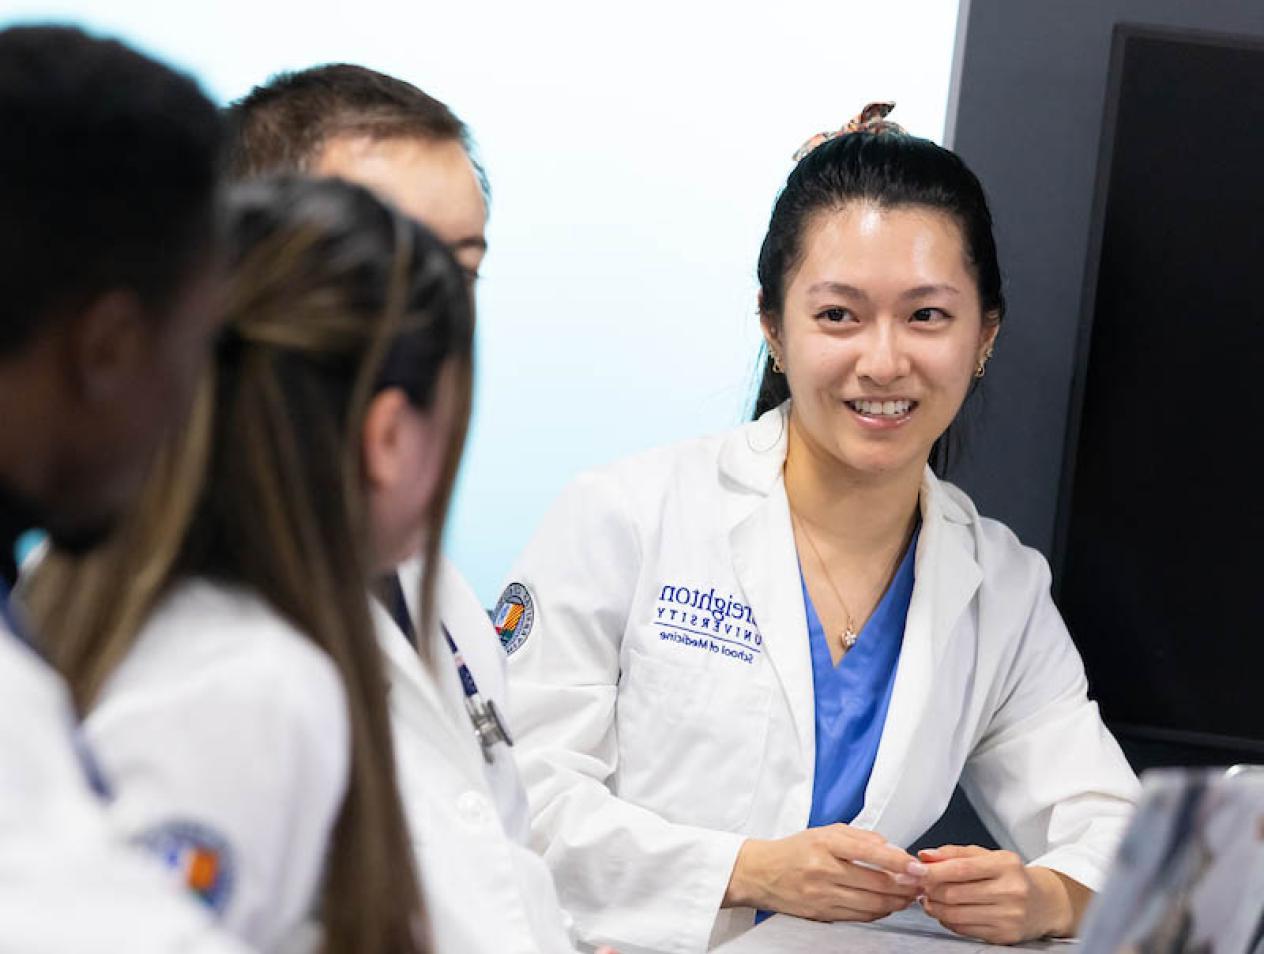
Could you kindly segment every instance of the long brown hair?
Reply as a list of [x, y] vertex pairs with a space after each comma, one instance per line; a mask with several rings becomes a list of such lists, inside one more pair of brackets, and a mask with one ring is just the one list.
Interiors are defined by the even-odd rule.
[[360, 437], [368, 403], [383, 387], [398, 387], [420, 408], [432, 406], [439, 386], [452, 386], [457, 409], [441, 483], [431, 510], [422, 605], [429, 611], [444, 521], [470, 411], [473, 318], [467, 289], [453, 257], [425, 228], [394, 212], [362, 188], [332, 180], [275, 179], [239, 186], [233, 195], [233, 274], [225, 330], [187, 428], [165, 448], [137, 512], [104, 551], [76, 560], [53, 553], [30, 582], [29, 604], [81, 709], [89, 709], [156, 603], [177, 579], [195, 574], [251, 588], [330, 656], [345, 683], [352, 749], [349, 787], [334, 830], [321, 903], [326, 954], [416, 954], [427, 949], [418, 881], [396, 783], [384, 675], [368, 604], [367, 501]]

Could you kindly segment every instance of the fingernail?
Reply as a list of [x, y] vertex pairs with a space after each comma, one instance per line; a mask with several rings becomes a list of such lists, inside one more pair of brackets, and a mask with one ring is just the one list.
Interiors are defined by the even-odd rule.
[[930, 869], [924, 864], [915, 861], [909, 863], [906, 870], [911, 875], [922, 877], [928, 874]]

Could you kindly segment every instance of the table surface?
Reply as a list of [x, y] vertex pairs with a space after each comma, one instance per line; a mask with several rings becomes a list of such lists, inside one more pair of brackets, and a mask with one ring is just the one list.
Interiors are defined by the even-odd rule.
[[[774, 916], [736, 939], [714, 949], [713, 954], [826, 954], [845, 951], [849, 954], [973, 954], [996, 950], [995, 946], [976, 940], [954, 935], [928, 916], [918, 906], [873, 923], [823, 923], [781, 915]], [[1064, 941], [1042, 941], [1017, 945], [1019, 949], [1040, 951], [1065, 945]]]

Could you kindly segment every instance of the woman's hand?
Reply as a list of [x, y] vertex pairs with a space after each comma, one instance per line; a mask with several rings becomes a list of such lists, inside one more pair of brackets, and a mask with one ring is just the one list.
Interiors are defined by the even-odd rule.
[[873, 921], [905, 908], [919, 895], [921, 879], [929, 868], [886, 841], [880, 834], [839, 824], [810, 829], [778, 840], [747, 840], [740, 849], [722, 907], [746, 906], [823, 921]]
[[1047, 936], [1073, 936], [1092, 892], [1072, 879], [1046, 868], [1025, 866], [1016, 854], [1006, 851], [992, 851], [976, 846], [949, 846], [919, 852], [919, 858], [927, 865], [922, 904], [928, 914], [956, 933], [1005, 945]]

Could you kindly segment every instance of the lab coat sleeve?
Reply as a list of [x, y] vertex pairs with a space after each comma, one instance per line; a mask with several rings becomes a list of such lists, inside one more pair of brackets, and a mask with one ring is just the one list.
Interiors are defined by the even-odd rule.
[[171, 845], [184, 831], [200, 832], [223, 848], [219, 869], [225, 894], [217, 905], [223, 926], [260, 949], [271, 949], [312, 912], [308, 908], [320, 882], [330, 834], [345, 793], [350, 755], [344, 691], [332, 661], [310, 645], [276, 644], [243, 631], [242, 642], [256, 644], [250, 649], [134, 685], [111, 686], [85, 724], [88, 741], [112, 790], [111, 816], [123, 833], [172, 864]]
[[554, 505], [509, 578], [526, 587], [534, 603], [532, 631], [510, 658], [511, 722], [517, 738], [516, 751], [531, 806], [533, 844], [553, 869], [562, 905], [573, 915], [580, 938], [590, 944], [609, 943], [627, 952], [643, 949], [681, 954], [705, 950], [744, 836], [677, 824], [613, 794], [619, 770], [616, 720], [621, 646], [642, 559], [638, 530], [627, 510], [628, 496], [610, 474], [589, 474], [578, 479]]
[[993, 711], [967, 761], [961, 782], [968, 796], [997, 839], [1032, 864], [1057, 870], [1095, 891], [1100, 889], [1139, 794], [1138, 782], [1117, 743], [1103, 723], [1096, 703], [1090, 700], [1083, 663], [1052, 600], [1048, 566], [1040, 555], [1019, 545], [1004, 528], [1006, 567], [984, 572], [993, 592], [980, 595], [980, 630], [995, 628], [1016, 639], [993, 695]]
[[249, 954], [246, 946], [213, 926], [203, 906], [175, 889], [154, 861], [116, 840], [97, 804], [79, 818], [59, 814], [56, 827], [28, 825], [23, 831], [5, 834], [0, 860], [0, 954], [207, 954]]
[[246, 954], [245, 949], [212, 929], [204, 910], [174, 889], [153, 861], [121, 843], [89, 784], [73, 745], [74, 718], [67, 691], [50, 668], [0, 623], [0, 954], [234, 954]]

